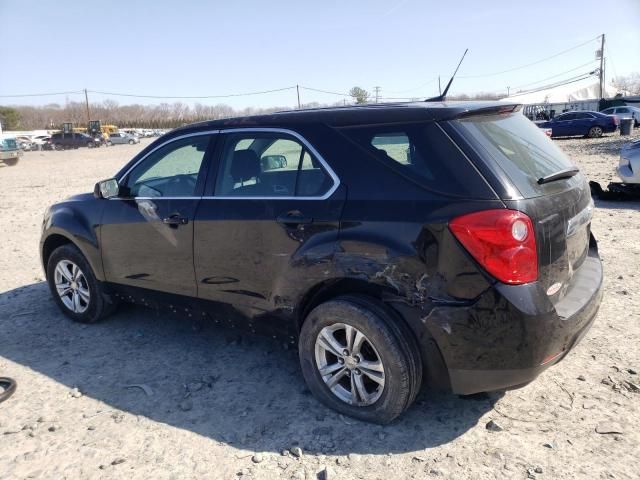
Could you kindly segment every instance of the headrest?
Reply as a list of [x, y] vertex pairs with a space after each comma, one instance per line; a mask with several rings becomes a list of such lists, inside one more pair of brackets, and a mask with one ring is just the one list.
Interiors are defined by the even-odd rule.
[[239, 150], [234, 152], [230, 173], [234, 180], [235, 181], [247, 180], [259, 176], [261, 172], [260, 167], [260, 161], [258, 155], [252, 150], [247, 149], [245, 150]]

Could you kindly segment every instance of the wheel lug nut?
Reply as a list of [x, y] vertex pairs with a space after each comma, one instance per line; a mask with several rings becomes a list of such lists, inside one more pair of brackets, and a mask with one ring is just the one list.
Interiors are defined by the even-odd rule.
[[361, 361], [361, 359], [359, 355], [357, 355], [353, 358], [355, 358], [355, 362], [358, 363], [362, 362]]
[[344, 364], [344, 359], [341, 357], [338, 358], [338, 363], [343, 364]]
[[358, 369], [355, 369], [355, 373], [356, 375], [360, 375], [361, 373], [362, 372]]
[[350, 376], [350, 372], [351, 374], [350, 370], [346, 370], [346, 376]]
[[349, 351], [346, 349], [344, 349], [342, 353], [343, 353], [344, 356], [348, 356], [349, 355]]

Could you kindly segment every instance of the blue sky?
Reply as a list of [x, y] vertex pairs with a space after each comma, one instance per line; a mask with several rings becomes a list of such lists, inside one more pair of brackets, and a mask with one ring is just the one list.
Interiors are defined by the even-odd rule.
[[[445, 84], [465, 48], [470, 49], [450, 92], [506, 91], [507, 86], [530, 88], [573, 76], [596, 67], [597, 35], [606, 33], [607, 77], [640, 71], [640, 0], [521, 1], [477, 0], [299, 1], [119, 1], [100, 2], [63, 0], [48, 3], [30, 0], [0, 0], [0, 95], [83, 90], [174, 96], [219, 95], [276, 89], [297, 84], [328, 91], [345, 92], [356, 84], [370, 91], [380, 85], [382, 97], [431, 96], [437, 94], [437, 74]], [[296, 101], [295, 89], [263, 95], [198, 101], [208, 104], [225, 103], [235, 107], [293, 106]], [[0, 98], [3, 104], [41, 104], [84, 99], [80, 94], [54, 97]], [[302, 90], [302, 102], [336, 102], [343, 97]], [[158, 103], [162, 101], [90, 94], [92, 102], [109, 98], [121, 103]], [[583, 46], [533, 66], [497, 75], [488, 75], [534, 62], [585, 42]]]

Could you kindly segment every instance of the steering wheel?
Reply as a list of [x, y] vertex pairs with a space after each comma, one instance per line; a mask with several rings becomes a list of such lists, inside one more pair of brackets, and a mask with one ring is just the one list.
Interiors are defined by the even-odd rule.
[[177, 194], [188, 196], [193, 195], [197, 182], [192, 176], [187, 174], [179, 175], [173, 177], [165, 184], [165, 188], [163, 190], [163, 195], [167, 196], [171, 196]]

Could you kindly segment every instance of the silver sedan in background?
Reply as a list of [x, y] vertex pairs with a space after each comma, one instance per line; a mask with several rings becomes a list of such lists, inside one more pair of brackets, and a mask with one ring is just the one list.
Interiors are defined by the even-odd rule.
[[139, 138], [135, 136], [126, 133], [120, 132], [110, 133], [107, 143], [111, 145], [118, 144], [130, 144], [132, 145], [140, 142]]

